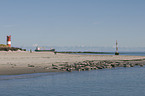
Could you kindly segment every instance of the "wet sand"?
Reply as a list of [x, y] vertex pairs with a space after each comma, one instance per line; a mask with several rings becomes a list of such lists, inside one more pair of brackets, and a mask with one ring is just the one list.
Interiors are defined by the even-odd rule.
[[145, 56], [124, 56], [118, 55], [120, 56], [110, 55], [81, 55], [69, 54], [65, 54], [57, 53], [56, 55], [52, 52], [32, 52], [34, 53], [26, 52], [0, 52], [0, 75], [7, 75], [24, 74], [33, 73], [50, 72], [60, 72], [60, 70], [52, 69], [52, 65], [68, 64], [72, 64], [85, 61], [88, 60], [90, 61], [95, 60], [100, 60], [98, 61], [105, 60], [140, 60], [145, 59]]

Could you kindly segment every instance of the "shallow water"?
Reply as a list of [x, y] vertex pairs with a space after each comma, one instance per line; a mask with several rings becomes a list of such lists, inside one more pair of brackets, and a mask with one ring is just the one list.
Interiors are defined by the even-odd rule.
[[[119, 52], [119, 55], [123, 55], [134, 56], [145, 56], [145, 52]], [[89, 53], [72, 53], [70, 54], [75, 54], [88, 55], [114, 55], [116, 53], [113, 52], [108, 53], [110, 54], [103, 54]]]
[[145, 94], [145, 67], [133, 67], [131, 68], [121, 68], [107, 69], [88, 71], [83, 71], [79, 72], [77, 71], [69, 73], [70, 72], [52, 73], [42, 73], [32, 74], [18, 75], [4, 76], [0, 76], [0, 96], [144, 96]]

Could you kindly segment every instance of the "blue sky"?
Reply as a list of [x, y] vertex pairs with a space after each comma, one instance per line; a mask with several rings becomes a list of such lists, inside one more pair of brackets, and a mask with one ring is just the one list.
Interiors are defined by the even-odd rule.
[[118, 40], [119, 46], [124, 47], [145, 47], [145, 0], [0, 0], [0, 43], [6, 44], [6, 35], [12, 35], [12, 46], [33, 46], [33, 44], [37, 44], [41, 46], [96, 46], [111, 47], [115, 46], [115, 41]]

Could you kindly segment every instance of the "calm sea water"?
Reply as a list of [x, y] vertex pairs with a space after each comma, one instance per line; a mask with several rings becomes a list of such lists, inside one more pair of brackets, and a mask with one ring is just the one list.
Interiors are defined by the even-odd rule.
[[99, 70], [87, 71], [77, 72], [77, 71], [69, 73], [70, 72], [54, 73], [43, 73], [19, 75], [4, 76], [0, 76], [0, 96], [145, 96], [145, 67], [133, 67], [131, 68], [125, 68], [105, 69]]

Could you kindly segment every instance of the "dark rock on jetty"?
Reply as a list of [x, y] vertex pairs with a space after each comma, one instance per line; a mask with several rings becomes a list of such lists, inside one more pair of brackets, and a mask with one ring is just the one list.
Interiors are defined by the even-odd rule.
[[56, 65], [52, 64], [52, 69], [56, 69], [58, 70], [71, 72], [74, 71], [87, 71], [91, 70], [104, 69], [109, 69], [117, 67], [133, 67], [138, 65], [139, 66], [143, 67], [145, 65], [145, 61], [105, 61], [107, 60], [103, 61], [98, 61], [94, 60], [92, 61], [85, 61], [72, 64], [65, 63], [65, 64]]
[[19, 48], [13, 47], [0, 47], [0, 51], [16, 51], [21, 50], [22, 51], [26, 51], [26, 49]]

